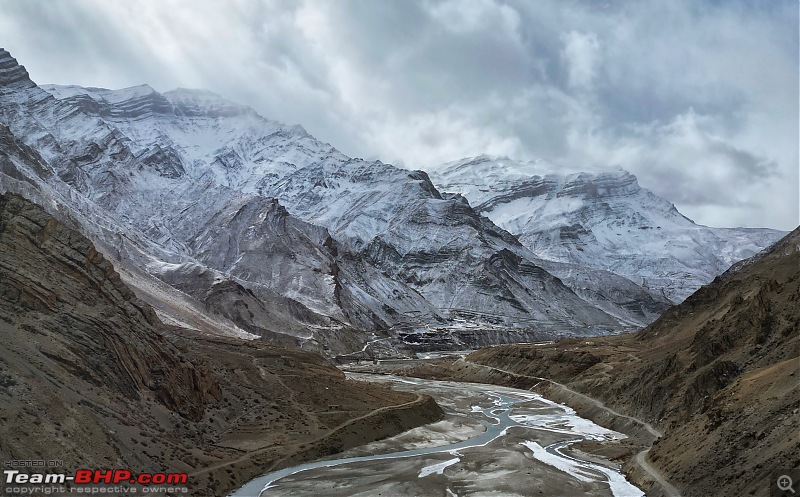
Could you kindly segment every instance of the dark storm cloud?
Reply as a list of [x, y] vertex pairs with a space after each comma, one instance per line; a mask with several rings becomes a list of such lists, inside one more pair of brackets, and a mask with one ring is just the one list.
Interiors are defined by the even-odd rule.
[[523, 159], [546, 158], [571, 170], [621, 166], [637, 174], [642, 185], [673, 201], [689, 216], [711, 225], [765, 225], [789, 229], [798, 223], [798, 3], [792, 0], [770, 2], [677, 0], [673, 1], [484, 0], [210, 1], [163, 0], [158, 2], [26, 1], [0, 0], [0, 27], [6, 47], [27, 66], [35, 81], [118, 87], [146, 82], [163, 91], [179, 86], [204, 87], [251, 105], [270, 118], [301, 125], [350, 155], [402, 162], [409, 167], [429, 167], [465, 156], [489, 153]]

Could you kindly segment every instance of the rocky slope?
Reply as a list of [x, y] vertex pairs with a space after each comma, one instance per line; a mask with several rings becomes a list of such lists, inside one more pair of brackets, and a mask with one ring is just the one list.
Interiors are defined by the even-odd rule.
[[800, 333], [800, 227], [764, 252], [737, 265], [669, 311], [638, 334], [583, 340], [572, 339], [545, 346], [501, 346], [474, 352], [467, 360], [529, 376], [550, 378], [593, 397], [622, 412], [648, 421], [665, 433], [649, 453], [649, 460], [686, 496], [725, 495], [769, 495], [771, 472], [800, 466], [800, 452], [795, 434], [800, 433]]
[[[162, 405], [195, 420], [202, 417], [207, 404], [215, 402], [221, 395], [217, 382], [205, 372], [196, 369], [156, 331], [161, 325], [152, 309], [136, 299], [111, 266], [83, 236], [62, 226], [36, 206], [17, 196], [3, 195], [0, 199], [0, 252], [2, 256], [2, 298], [4, 364], [23, 366], [40, 381], [55, 375], [54, 370], [59, 369], [81, 379], [90, 389], [104, 387], [132, 400], [139, 400], [141, 392], [150, 389]], [[27, 384], [5, 376], [14, 387], [3, 392], [19, 398], [32, 393]], [[38, 355], [48, 366], [18, 362], [22, 356]]]
[[[445, 164], [432, 173], [434, 182], [442, 191], [457, 192], [465, 196], [478, 212], [488, 217], [502, 228], [517, 236], [522, 244], [543, 259], [607, 271], [629, 280], [646, 291], [678, 303], [736, 262], [751, 256], [786, 234], [770, 229], [714, 228], [698, 225], [678, 212], [672, 203], [639, 186], [635, 176], [621, 169], [607, 172], [565, 174], [554, 166], [543, 161], [523, 163], [500, 157], [479, 156]], [[547, 269], [562, 279], [566, 278], [564, 270], [554, 267]]]
[[[440, 193], [424, 172], [403, 170], [387, 164], [350, 158], [307, 134], [300, 126], [285, 126], [205, 91], [179, 89], [161, 94], [146, 85], [120, 90], [34, 84], [9, 53], [0, 49], [0, 138], [3, 142], [0, 190], [21, 193], [37, 201], [60, 220], [69, 216], [106, 256], [113, 260], [125, 282], [167, 322], [209, 333], [266, 338], [274, 344], [303, 346], [335, 357], [357, 352], [380, 340], [387, 353], [400, 354], [419, 348], [463, 348], [571, 334], [597, 334], [645, 325], [669, 306], [670, 289], [658, 288], [666, 279], [682, 281], [708, 277], [723, 264], [694, 265], [679, 275], [670, 263], [635, 258], [623, 264], [654, 275], [641, 281], [606, 261], [617, 248], [593, 242], [584, 249], [590, 256], [574, 259], [536, 252], [472, 208], [462, 195]], [[563, 212], [559, 194], [547, 204]], [[570, 226], [553, 221], [549, 226], [560, 233]]]
[[[161, 95], [146, 87], [116, 91], [48, 86], [44, 87], [66, 104], [90, 97], [98, 107], [97, 114], [130, 138], [134, 156], [161, 149], [176, 164], [170, 169], [178, 179], [208, 178], [213, 184], [246, 194], [256, 194], [277, 198], [293, 216], [327, 228], [344, 253], [337, 261], [342, 272], [336, 281], [353, 302], [339, 313], [361, 308], [372, 314], [372, 320], [382, 325], [402, 323], [410, 316], [429, 323], [465, 310], [480, 308], [510, 326], [521, 320], [565, 328], [593, 325], [615, 326], [618, 321], [582, 301], [540, 269], [527, 270], [501, 261], [514, 260], [537, 263], [515, 240], [475, 214], [459, 197], [441, 197], [424, 173], [406, 171], [386, 164], [348, 158], [327, 144], [320, 143], [299, 127], [288, 127], [261, 118], [250, 109], [235, 105], [205, 92], [178, 90]], [[343, 321], [367, 328], [369, 321], [348, 315]], [[546, 292], [535, 296], [521, 288], [541, 286]], [[323, 313], [337, 317], [335, 309], [316, 306]], [[556, 301], [570, 304], [572, 312], [568, 314]], [[301, 299], [307, 288], [291, 296]], [[252, 271], [246, 259], [238, 264]], [[222, 239], [218, 249], [231, 245]], [[323, 301], [333, 304], [334, 296]]]
[[143, 472], [188, 472], [193, 495], [221, 495], [247, 481], [270, 466], [317, 457], [392, 434], [435, 419], [442, 413], [430, 399], [349, 380], [318, 355], [234, 339], [212, 339], [184, 329], [163, 326], [150, 306], [136, 298], [111, 265], [86, 238], [21, 197], [5, 193], [0, 196], [0, 331], [3, 341], [0, 356], [0, 457], [4, 460], [63, 460], [66, 473], [81, 468], [127, 468]]

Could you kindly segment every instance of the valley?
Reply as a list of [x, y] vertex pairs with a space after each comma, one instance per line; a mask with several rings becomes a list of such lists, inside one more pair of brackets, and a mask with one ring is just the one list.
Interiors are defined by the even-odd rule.
[[695, 223], [624, 170], [570, 171], [544, 161], [521, 162], [484, 154], [421, 170], [348, 156], [296, 125], [282, 124], [206, 90], [158, 91], [146, 84], [117, 90], [70, 85], [38, 85], [8, 51], [0, 49], [0, 425], [0, 460], [58, 459], [68, 468], [133, 467], [137, 470], [186, 472], [193, 496], [361, 495], [700, 497], [717, 494], [767, 496], [772, 472], [800, 467], [800, 259], [800, 233], [763, 228], [714, 228]]
[[485, 348], [461, 358], [451, 356], [418, 364], [399, 361], [385, 365], [386, 372], [439, 380], [481, 382], [528, 389], [573, 407], [580, 414], [604, 426], [628, 433], [634, 430], [653, 444], [649, 451], [625, 454], [627, 476], [650, 496], [671, 494], [646, 468], [655, 468], [681, 495], [698, 497], [717, 494], [770, 495], [770, 474], [800, 466], [798, 435], [800, 431], [800, 306], [800, 230], [796, 230], [768, 250], [738, 264], [638, 333], [589, 338], [570, 338], [548, 343], [504, 345]]

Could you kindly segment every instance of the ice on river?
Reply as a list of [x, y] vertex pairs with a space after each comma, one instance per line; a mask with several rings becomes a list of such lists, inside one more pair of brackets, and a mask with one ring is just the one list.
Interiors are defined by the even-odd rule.
[[640, 489], [633, 485], [620, 473], [600, 465], [578, 460], [563, 454], [560, 450], [571, 442], [553, 444], [545, 448], [533, 441], [526, 441], [520, 443], [532, 451], [534, 458], [548, 465], [565, 472], [581, 481], [586, 482], [602, 480], [597, 473], [603, 473], [614, 497], [644, 497], [645, 495]]
[[450, 466], [459, 462], [461, 458], [457, 457], [439, 463], [427, 466], [422, 468], [419, 474], [419, 478], [423, 478], [432, 474], [437, 474], [442, 475], [445, 469]]

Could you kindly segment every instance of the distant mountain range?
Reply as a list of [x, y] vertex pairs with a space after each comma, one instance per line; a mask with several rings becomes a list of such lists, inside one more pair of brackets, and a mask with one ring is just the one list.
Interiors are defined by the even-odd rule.
[[[609, 271], [629, 279], [644, 288], [658, 292], [675, 303], [680, 302], [738, 261], [751, 256], [786, 234], [776, 230], [755, 228], [714, 228], [698, 225], [679, 212], [672, 203], [639, 186], [635, 176], [621, 169], [598, 173], [558, 173], [554, 166], [543, 161], [522, 163], [503, 157], [490, 157], [485, 155], [444, 164], [432, 177], [439, 190], [457, 192], [465, 196], [476, 211], [488, 217], [497, 225], [515, 235], [524, 246], [543, 259]], [[567, 280], [569, 276], [554, 267], [552, 273]]]
[[309, 135], [302, 127], [282, 125], [206, 91], [179, 89], [162, 94], [145, 85], [117, 91], [69, 86], [37, 86], [9, 53], [0, 49], [0, 191], [20, 193], [88, 236], [119, 270], [126, 283], [157, 312], [162, 321], [207, 333], [266, 338], [274, 343], [312, 348], [330, 355], [400, 353], [423, 348], [469, 348], [490, 343], [521, 341], [563, 334], [596, 334], [643, 326], [737, 260], [752, 255], [783, 235], [775, 230], [730, 230], [701, 227], [680, 215], [670, 203], [640, 188], [631, 174], [530, 175], [527, 165], [483, 157], [452, 164], [430, 179], [426, 173], [348, 157]]

